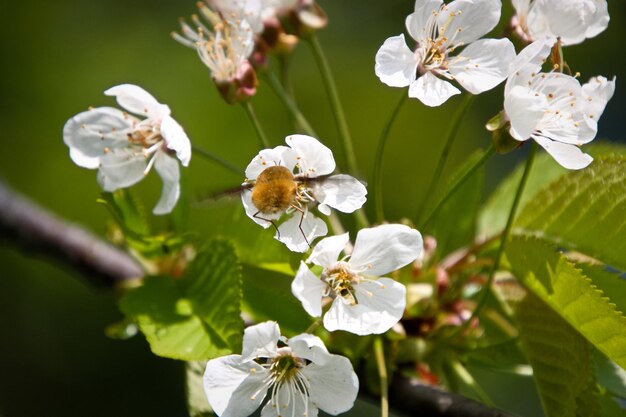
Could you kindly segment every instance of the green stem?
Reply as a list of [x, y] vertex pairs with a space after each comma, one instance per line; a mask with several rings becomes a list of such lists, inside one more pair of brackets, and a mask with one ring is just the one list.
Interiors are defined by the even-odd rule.
[[193, 152], [210, 160], [218, 164], [236, 174], [241, 176], [244, 171], [243, 169], [237, 166], [206, 150], [195, 145], [193, 145], [192, 148]]
[[487, 394], [478, 384], [472, 376], [467, 370], [459, 361], [453, 360], [450, 364], [452, 369], [457, 377], [468, 387], [474, 391], [482, 402], [487, 406], [494, 407], [495, 405]]
[[324, 85], [329, 97], [330, 102], [341, 140], [348, 167], [348, 171], [353, 175], [357, 175], [357, 166], [355, 153], [347, 124], [334, 79], [327, 60], [315, 34], [313, 34], [307, 39], [321, 74]]
[[264, 73], [264, 78], [275, 93], [283, 103], [300, 128], [307, 134], [314, 137], [318, 137], [316, 133], [298, 107], [292, 96], [288, 93], [280, 82], [273, 73], [268, 71]]
[[312, 334], [322, 323], [322, 318], [319, 318], [314, 322], [306, 329], [304, 333]]
[[438, 185], [457, 134], [465, 115], [471, 104], [475, 96], [471, 94], [466, 94], [462, 102], [457, 109], [453, 117], [452, 122], [449, 126], [444, 146], [440, 157], [422, 203], [416, 217], [417, 221], [421, 220], [424, 211], [429, 201], [429, 196], [432, 196]]
[[246, 112], [249, 118], [253, 125], [257, 135], [260, 142], [261, 148], [264, 149], [270, 148], [270, 146], [252, 106], [251, 101], [246, 101], [241, 103]]
[[464, 327], [472, 322], [474, 318], [478, 317], [488, 298], [490, 288], [496, 273], [500, 266], [501, 258], [504, 252], [506, 243], [510, 234], [517, 210], [531, 170], [535, 158], [537, 146], [535, 142], [531, 140], [531, 146], [523, 174], [516, 192], [513, 203], [508, 216], [505, 228], [500, 238], [500, 243], [492, 266], [489, 272], [488, 278], [484, 286], [483, 292], [469, 320], [465, 322]]
[[382, 169], [384, 152], [391, 128], [408, 96], [403, 90], [401, 97], [384, 127], [381, 133], [375, 157], [373, 181], [374, 189], [374, 199], [375, 203], [376, 219], [378, 223], [382, 223], [384, 220], [384, 211], [382, 193], [383, 186], [382, 181], [383, 173]]
[[382, 337], [377, 336], [374, 341], [374, 347], [375, 355], [379, 376], [380, 381], [381, 401], [381, 417], [388, 417], [389, 413], [388, 392], [388, 377], [384, 353], [384, 350]]
[[437, 203], [433, 209], [429, 213], [421, 224], [420, 230], [427, 226], [437, 212], [454, 194], [460, 186], [476, 172], [495, 152], [495, 145], [492, 143], [479, 160], [462, 174], [442, 198]]

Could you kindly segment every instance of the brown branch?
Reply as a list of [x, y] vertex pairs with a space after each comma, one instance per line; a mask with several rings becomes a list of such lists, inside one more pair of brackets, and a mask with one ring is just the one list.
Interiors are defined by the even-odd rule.
[[102, 240], [79, 226], [64, 221], [27, 199], [17, 194], [0, 180], [0, 239], [8, 240], [18, 245], [28, 252], [45, 256], [54, 260], [79, 272], [94, 284], [110, 286], [115, 282], [139, 277], [145, 275], [138, 263], [127, 254]]
[[513, 415], [500, 410], [494, 409], [462, 396], [427, 385], [421, 384], [417, 380], [396, 376], [389, 390], [390, 394], [390, 404], [393, 409], [407, 416], [434, 417], [513, 417]]

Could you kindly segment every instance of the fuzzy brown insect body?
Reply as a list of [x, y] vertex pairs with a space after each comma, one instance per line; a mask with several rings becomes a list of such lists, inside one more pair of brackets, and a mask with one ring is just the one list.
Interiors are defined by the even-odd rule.
[[295, 203], [297, 192], [297, 184], [292, 173], [285, 166], [270, 166], [261, 172], [254, 183], [251, 196], [252, 202], [261, 214], [275, 214], [286, 210]]

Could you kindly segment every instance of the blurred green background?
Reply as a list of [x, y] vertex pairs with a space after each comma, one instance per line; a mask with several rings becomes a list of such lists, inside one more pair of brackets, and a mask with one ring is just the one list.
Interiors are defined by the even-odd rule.
[[[95, 173], [72, 164], [60, 133], [66, 119], [90, 106], [113, 105], [114, 101], [101, 92], [120, 83], [137, 83], [168, 104], [194, 143], [244, 167], [257, 152], [257, 140], [241, 107], [223, 104], [196, 53], [174, 42], [168, 33], [177, 29], [177, 18], [195, 13], [194, 1], [138, 0], [69, 0], [20, 2], [1, 0], [0, 51], [2, 58], [0, 82], [0, 177], [17, 190], [56, 213], [103, 235], [109, 215], [95, 201], [100, 192]], [[3, 243], [0, 248], [0, 416], [185, 416], [183, 369], [174, 361], [153, 357], [141, 336], [127, 341], [110, 340], [104, 334], [104, 327], [121, 318], [110, 290], [92, 287], [72, 273], [46, 261], [23, 254]], [[330, 26], [319, 34], [335, 73], [356, 148], [361, 178], [370, 182], [377, 137], [402, 91], [380, 84], [373, 71], [375, 52], [386, 38], [403, 32], [404, 17], [412, 11], [413, 0], [319, 1], [330, 17]], [[405, 106], [392, 132], [385, 160], [385, 207], [389, 221], [412, 216], [423, 198], [450, 118], [461, 99], [457, 96], [438, 109], [430, 109], [413, 99]], [[596, 38], [566, 49], [566, 59], [583, 81], [596, 74], [617, 75], [617, 90], [601, 121], [599, 137], [620, 141], [626, 95], [621, 83], [626, 82], [626, 56], [618, 51], [626, 37], [626, 4], [621, 0], [609, 0], [610, 28]], [[302, 108], [324, 142], [334, 150], [340, 165], [343, 159], [327, 98], [309, 50], [301, 44], [294, 55], [292, 72], [294, 87]], [[477, 98], [466, 119], [448, 166], [454, 166], [473, 149], [486, 147], [490, 138], [481, 126], [502, 107], [502, 86]], [[195, 155], [186, 174], [189, 189], [195, 197], [238, 185], [241, 178]], [[261, 84], [253, 103], [273, 145], [279, 145], [292, 130], [288, 116], [270, 89]], [[236, 202], [192, 208], [190, 226], [203, 237], [215, 233], [227, 234], [233, 210], [242, 210]], [[525, 152], [521, 150], [490, 161], [487, 187], [493, 187]], [[155, 174], [135, 188], [150, 209], [160, 193], [160, 182]], [[505, 0], [502, 23], [513, 14], [509, 2]], [[371, 215], [373, 207], [370, 203], [365, 208]], [[258, 227], [250, 227], [256, 233], [264, 232]]]

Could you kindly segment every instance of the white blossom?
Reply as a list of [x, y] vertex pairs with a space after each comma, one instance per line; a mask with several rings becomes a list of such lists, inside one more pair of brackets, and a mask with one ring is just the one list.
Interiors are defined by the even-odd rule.
[[340, 414], [352, 408], [358, 392], [359, 382], [350, 362], [347, 358], [329, 353], [319, 337], [308, 334], [302, 334], [289, 339], [281, 337], [278, 325], [274, 322], [265, 322], [247, 328], [244, 333], [242, 354], [226, 356], [211, 360], [207, 364], [203, 382], [207, 398], [214, 412], [221, 417], [246, 417], [253, 413], [269, 393], [269, 399], [261, 411], [262, 417], [300, 417], [304, 416], [315, 417], [320, 409], [332, 415]]
[[[454, 95], [460, 94], [460, 90], [448, 81], [455, 80], [465, 89], [473, 94], [479, 94], [495, 87], [506, 78], [508, 65], [515, 57], [514, 47], [508, 39], [478, 39], [494, 28], [500, 18], [501, 8], [501, 0], [455, 0], [447, 4], [440, 0], [417, 0], [415, 4], [415, 12], [406, 18], [406, 30], [417, 43], [414, 49], [408, 48], [403, 34], [388, 38], [377, 52], [376, 57], [375, 73], [383, 83], [393, 87], [409, 87], [409, 97], [417, 98], [428, 106], [439, 106]], [[453, 52], [465, 46], [462, 51], [453, 56]]]
[[249, 60], [253, 52], [255, 43], [253, 30], [249, 21], [244, 18], [239, 18], [237, 14], [229, 13], [218, 14], [202, 3], [198, 3], [201, 14], [210, 25], [205, 25], [197, 15], [192, 16], [192, 21], [197, 26], [195, 30], [182, 19], [180, 23], [182, 35], [174, 32], [172, 36], [180, 43], [196, 50], [201, 60], [209, 69], [212, 77], [220, 92], [227, 102], [232, 103], [247, 99], [256, 93], [257, 80], [255, 72]]
[[562, 44], [567, 45], [579, 44], [587, 38], [591, 38], [596, 36], [607, 28], [610, 19], [606, 0], [511, 0], [517, 12], [512, 24], [519, 35], [526, 41], [540, 40], [545, 37], [555, 38], [560, 37]]
[[311, 205], [318, 204], [318, 210], [325, 215], [329, 215], [332, 208], [348, 214], [362, 207], [366, 200], [367, 191], [364, 185], [355, 178], [345, 174], [329, 175], [334, 171], [336, 166], [331, 150], [312, 137], [300, 134], [287, 136], [286, 142], [289, 146], [279, 146], [275, 148], [262, 150], [250, 163], [245, 171], [246, 181], [243, 185], [242, 200], [247, 216], [260, 225], [267, 229], [286, 213], [289, 217], [277, 227], [276, 239], [286, 244], [291, 251], [304, 252], [315, 238], [326, 235], [328, 231], [325, 222], [308, 211]]
[[311, 316], [318, 317], [322, 315], [322, 303], [324, 298], [328, 297], [332, 298], [332, 305], [323, 318], [324, 327], [329, 331], [344, 330], [360, 335], [384, 333], [401, 319], [406, 305], [406, 287], [390, 278], [379, 277], [402, 267], [412, 262], [421, 255], [423, 247], [422, 237], [418, 231], [400, 224], [388, 224], [358, 231], [352, 254], [337, 260], [348, 244], [349, 238], [347, 233], [322, 239], [316, 246], [307, 261], [323, 268], [321, 277], [317, 277], [303, 261], [292, 284], [292, 293], [301, 301], [304, 308]]
[[[98, 169], [98, 180], [103, 189], [108, 192], [131, 186], [139, 181], [154, 167], [164, 183], [161, 196], [153, 211], [154, 214], [165, 214], [170, 212], [176, 204], [180, 194], [178, 159], [184, 166], [188, 166], [191, 156], [191, 144], [182, 127], [170, 116], [171, 112], [168, 106], [160, 103], [151, 95], [140, 87], [130, 84], [122, 84], [106, 90], [104, 94], [116, 97], [118, 104], [129, 112], [109, 107], [92, 108], [69, 119], [63, 130], [64, 142], [70, 149], [70, 157], [79, 166], [91, 169]], [[128, 113], [145, 117], [141, 119]]]
[[577, 78], [558, 72], [541, 72], [541, 62], [549, 52], [553, 40], [549, 39], [535, 42], [524, 49], [513, 63], [510, 76], [505, 86], [505, 95], [504, 106], [505, 116], [510, 123], [509, 132], [514, 139], [524, 141], [532, 138], [548, 152], [559, 164], [568, 169], [581, 169], [589, 165], [593, 158], [579, 149], [580, 146], [593, 140], [597, 133], [597, 123], [613, 93], [615, 88], [615, 78], [610, 81], [600, 76], [592, 78], [588, 83], [581, 85]]

